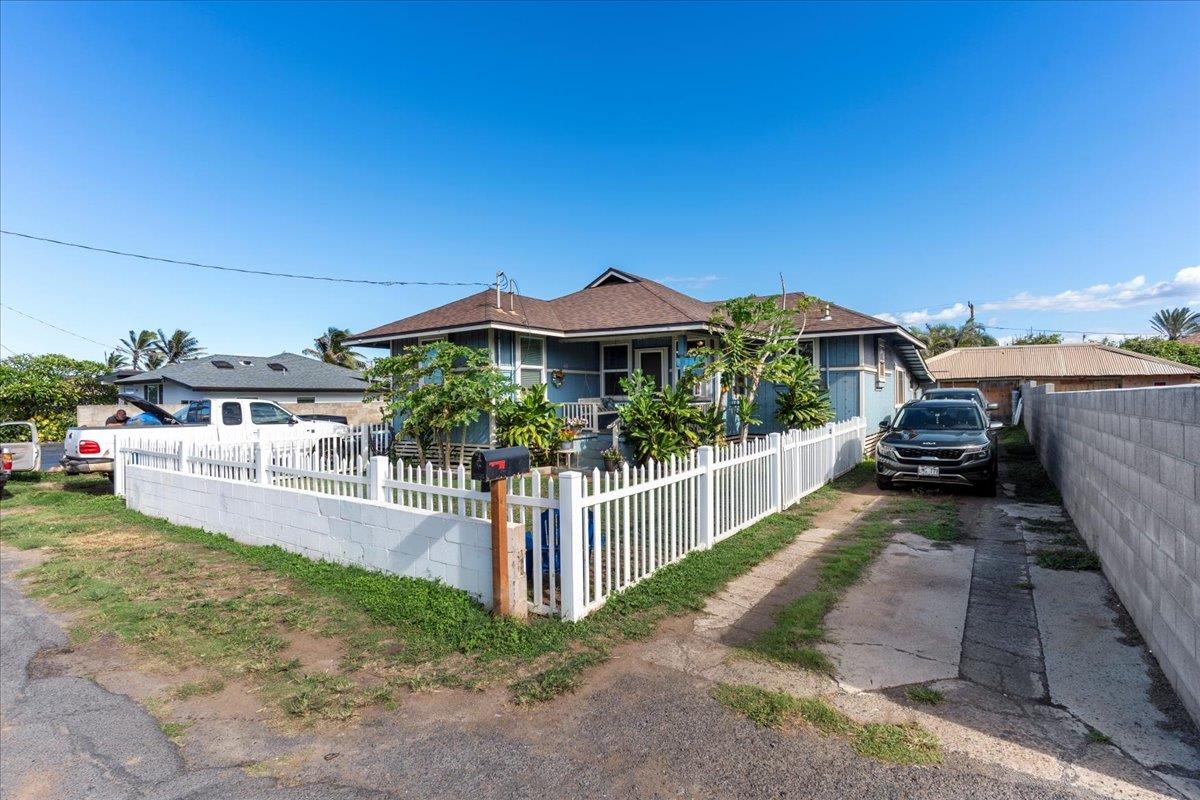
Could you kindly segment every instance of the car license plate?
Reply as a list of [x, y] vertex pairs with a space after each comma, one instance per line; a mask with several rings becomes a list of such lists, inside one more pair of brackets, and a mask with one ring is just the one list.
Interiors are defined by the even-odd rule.
[[940, 468], [935, 466], [918, 466], [918, 476], [923, 476], [936, 477], [940, 475]]

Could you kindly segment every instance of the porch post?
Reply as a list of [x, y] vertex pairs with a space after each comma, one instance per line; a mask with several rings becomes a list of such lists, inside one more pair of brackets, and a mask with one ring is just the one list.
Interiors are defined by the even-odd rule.
[[583, 522], [583, 475], [575, 471], [567, 471], [560, 474], [559, 497], [560, 553], [561, 569], [560, 616], [565, 621], [577, 621], [584, 618], [586, 599], [585, 573], [586, 541]]

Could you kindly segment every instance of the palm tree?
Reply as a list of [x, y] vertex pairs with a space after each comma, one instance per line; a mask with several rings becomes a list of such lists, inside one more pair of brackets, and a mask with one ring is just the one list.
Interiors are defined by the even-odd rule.
[[1177, 340], [1183, 337], [1200, 332], [1200, 311], [1193, 313], [1189, 307], [1183, 307], [1172, 309], [1163, 309], [1156, 312], [1150, 321], [1153, 328], [1169, 340]]
[[130, 357], [130, 366], [134, 369], [141, 369], [143, 360], [155, 349], [155, 335], [153, 331], [143, 329], [139, 334], [130, 329], [128, 338], [121, 340], [119, 350]]
[[303, 351], [304, 355], [315, 358], [327, 363], [353, 369], [360, 369], [366, 364], [359, 354], [347, 348], [345, 340], [350, 334], [349, 330], [330, 326], [325, 333], [314, 340], [315, 348], [307, 348]]
[[148, 370], [155, 370], [162, 366], [166, 363], [166, 358], [163, 353], [156, 349], [149, 351], [146, 357], [146, 366]]
[[127, 366], [128, 362], [124, 354], [119, 351], [114, 352], [106, 352], [104, 363], [106, 370], [113, 371]]
[[190, 331], [177, 329], [169, 337], [165, 335], [163, 330], [159, 328], [154, 346], [164, 358], [166, 364], [174, 364], [180, 361], [198, 357], [204, 355], [204, 350]]

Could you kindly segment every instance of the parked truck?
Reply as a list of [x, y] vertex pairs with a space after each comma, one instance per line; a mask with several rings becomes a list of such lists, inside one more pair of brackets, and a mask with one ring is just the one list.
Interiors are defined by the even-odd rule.
[[208, 399], [192, 401], [173, 415], [160, 407], [135, 395], [121, 394], [118, 398], [141, 411], [121, 424], [72, 428], [67, 431], [61, 465], [67, 474], [112, 473], [117, 440], [167, 440], [175, 442], [222, 442], [277, 441], [316, 439], [338, 439], [350, 436], [350, 426], [330, 421], [302, 419], [273, 402], [253, 399]]
[[41, 469], [41, 455], [36, 424], [28, 421], [11, 421], [0, 423], [0, 489], [6, 484], [13, 472], [29, 471], [35, 472]]

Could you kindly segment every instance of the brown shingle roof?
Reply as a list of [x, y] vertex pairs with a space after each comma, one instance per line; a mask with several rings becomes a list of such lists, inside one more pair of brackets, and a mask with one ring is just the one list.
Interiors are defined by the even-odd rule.
[[1197, 333], [1181, 337], [1179, 341], [1187, 344], [1200, 345], [1200, 333]]
[[1004, 378], [1054, 378], [1144, 375], [1200, 375], [1200, 369], [1155, 357], [1094, 343], [957, 348], [926, 359], [929, 371], [936, 380], [962, 380]]
[[[496, 292], [490, 289], [403, 319], [356, 334], [350, 341], [396, 336], [407, 336], [440, 329], [482, 326], [492, 323], [571, 333], [685, 325], [704, 326], [719, 303], [699, 300], [654, 281], [623, 272], [616, 272], [629, 281], [610, 280], [549, 301], [502, 292], [500, 307], [496, 306]], [[808, 333], [899, 327], [894, 324], [830, 303], [829, 308], [830, 320], [822, 320], [823, 304], [809, 310], [806, 328]], [[804, 294], [788, 293], [788, 301], [793, 307]]]

